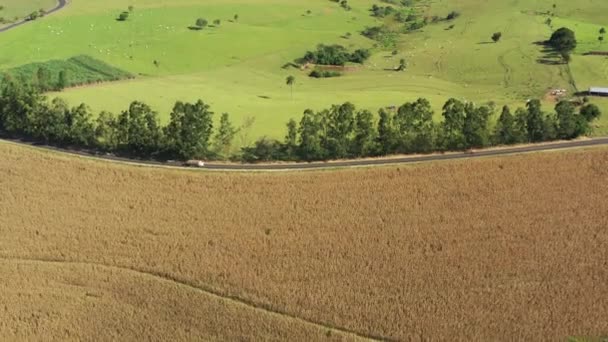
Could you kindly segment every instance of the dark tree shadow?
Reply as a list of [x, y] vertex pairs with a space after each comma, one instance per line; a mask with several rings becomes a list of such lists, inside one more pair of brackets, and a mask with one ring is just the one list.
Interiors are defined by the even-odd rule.
[[286, 63], [280, 68], [285, 69], [294, 68], [298, 68], [298, 65], [292, 62], [287, 62], [289, 63]]
[[563, 60], [559, 59], [537, 58], [539, 59], [535, 60], [538, 62], [536, 63], [547, 65], [562, 65], [566, 64]]
[[559, 52], [549, 45], [547, 41], [536, 41], [531, 44], [541, 47], [540, 51], [543, 55], [536, 60], [538, 64], [551, 65], [561, 65], [568, 64], [564, 60]]
[[202, 30], [202, 28], [197, 26], [189, 26], [188, 28], [189, 30], [198, 31]]
[[271, 99], [271, 97], [264, 95], [258, 95], [259, 98], [266, 99]]
[[480, 45], [495, 44], [496, 44], [495, 42], [485, 41], [483, 42], [479, 42], [476, 44]]

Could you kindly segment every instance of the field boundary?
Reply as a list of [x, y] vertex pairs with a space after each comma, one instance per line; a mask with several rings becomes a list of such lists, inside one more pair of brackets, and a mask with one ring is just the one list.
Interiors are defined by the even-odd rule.
[[142, 276], [155, 278], [160, 281], [172, 283], [176, 285], [185, 287], [212, 297], [218, 299], [225, 300], [237, 305], [244, 306], [270, 314], [302, 323], [337, 332], [361, 339], [372, 341], [396, 341], [390, 338], [363, 334], [344, 328], [325, 323], [304, 318], [282, 311], [273, 308], [269, 305], [260, 304], [253, 301], [241, 298], [235, 295], [227, 295], [208, 286], [202, 285], [198, 283], [177, 278], [177, 277], [166, 273], [150, 271], [136, 268], [106, 264], [97, 262], [90, 262], [66, 260], [47, 258], [33, 258], [0, 256], [0, 260], [11, 262], [40, 263], [63, 265], [67, 265], [100, 267], [118, 271], [134, 273]]
[[165, 162], [149, 160], [138, 160], [115, 156], [108, 154], [104, 155], [82, 150], [73, 150], [45, 145], [39, 145], [34, 143], [16, 139], [0, 138], [0, 143], [2, 142], [89, 159], [133, 166], [198, 171], [213, 171], [226, 172], [230, 171], [253, 172], [284, 172], [293, 171], [324, 170], [341, 168], [369, 167], [456, 160], [463, 160], [477, 158], [503, 156], [528, 153], [570, 149], [608, 145], [608, 137], [591, 138], [576, 140], [534, 144], [511, 147], [485, 149], [474, 151], [441, 154], [417, 155], [378, 158], [374, 159], [359, 159], [335, 161], [303, 163], [265, 164], [233, 164], [208, 162], [204, 167], [196, 168], [188, 167], [176, 162]]
[[[20, 21], [16, 22], [4, 27], [0, 27], [0, 33], [2, 33], [10, 30], [25, 24], [33, 20], [23, 19]], [[44, 12], [45, 16], [48, 15], [52, 14], [62, 9], [69, 3], [68, 0], [59, 0], [56, 2], [58, 2], [57, 6], [49, 10]]]

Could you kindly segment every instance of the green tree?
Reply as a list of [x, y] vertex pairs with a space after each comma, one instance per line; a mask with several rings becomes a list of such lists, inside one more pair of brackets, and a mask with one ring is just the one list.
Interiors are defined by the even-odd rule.
[[455, 150], [459, 150], [465, 148], [466, 144], [466, 140], [463, 133], [466, 115], [465, 108], [465, 104], [458, 100], [452, 98], [447, 101], [443, 107], [443, 114], [444, 120], [441, 126], [441, 134], [442, 146], [444, 149]]
[[127, 20], [129, 16], [129, 12], [125, 11], [124, 11], [120, 13], [118, 17], [118, 21], [125, 21]]
[[545, 133], [544, 115], [542, 111], [541, 104], [540, 100], [531, 100], [526, 104], [527, 110], [527, 118], [526, 123], [528, 135], [528, 140], [532, 142], [539, 142], [544, 139]]
[[333, 105], [328, 113], [327, 128], [327, 147], [330, 158], [344, 158], [349, 156], [349, 150], [352, 143], [355, 122], [354, 118], [355, 112], [355, 106], [351, 103], [348, 102], [341, 105]]
[[475, 107], [474, 103], [467, 103], [465, 106], [465, 116], [463, 128], [463, 133], [466, 144], [466, 147], [486, 147], [490, 142], [490, 135], [488, 125], [489, 119], [492, 113], [491, 109], [486, 106]]
[[20, 82], [7, 78], [1, 83], [0, 100], [0, 128], [11, 133], [28, 133], [29, 119], [33, 113], [37, 113], [42, 110], [42, 106], [46, 102], [46, 98], [41, 95], [39, 89], [31, 84]]
[[287, 133], [284, 140], [285, 152], [286, 157], [290, 160], [296, 159], [297, 155], [297, 150], [298, 146], [297, 141], [297, 124], [294, 119], [290, 119], [287, 124]]
[[219, 126], [214, 138], [214, 151], [219, 154], [223, 156], [227, 156], [230, 152], [231, 147], [235, 136], [238, 131], [232, 124], [229, 118], [229, 113], [223, 113], [220, 118]]
[[378, 148], [381, 155], [387, 155], [393, 153], [396, 145], [396, 138], [397, 134], [393, 122], [393, 115], [388, 111], [384, 109], [380, 109], [379, 113], [378, 130]]
[[502, 38], [502, 34], [501, 32], [497, 32], [493, 34], [491, 38], [492, 38], [492, 40], [496, 43]]
[[92, 116], [89, 108], [84, 103], [78, 106], [73, 108], [66, 113], [66, 121], [68, 133], [66, 139], [68, 143], [77, 145], [78, 146], [90, 146], [94, 144], [95, 140], [95, 127], [92, 121]]
[[558, 138], [558, 124], [557, 119], [555, 114], [551, 113], [547, 113], [543, 118], [543, 134], [542, 141], [550, 141], [554, 140]]
[[502, 145], [506, 145], [513, 144], [517, 142], [515, 122], [515, 118], [512, 114], [508, 106], [504, 106], [501, 114], [497, 122], [494, 133], [494, 139], [495, 144]]
[[434, 133], [435, 129], [433, 119], [434, 112], [429, 101], [423, 98], [419, 98], [414, 103], [406, 103], [399, 108], [394, 118], [394, 122], [397, 132], [397, 152], [405, 153], [414, 152], [429, 152], [434, 149]]
[[68, 130], [66, 122], [66, 117], [69, 111], [69, 107], [65, 101], [56, 97], [51, 103], [49, 107], [44, 107], [44, 109], [35, 111], [30, 113], [29, 126], [28, 132], [35, 138], [43, 140], [46, 143], [59, 143], [67, 140]]
[[122, 112], [118, 118], [117, 122], [118, 126], [118, 139], [120, 148], [125, 149], [127, 152], [143, 156], [149, 156], [156, 152], [158, 152], [161, 146], [162, 132], [159, 125], [158, 114], [154, 111], [146, 104], [138, 101], [133, 101], [127, 110]]
[[321, 126], [319, 118], [312, 110], [305, 110], [300, 122], [298, 131], [299, 135], [299, 149], [300, 159], [309, 161], [323, 159], [325, 154], [321, 144]]
[[600, 43], [601, 46], [604, 40], [604, 36], [600, 36], [599, 35], [598, 40]]
[[603, 26], [599, 31], [600, 35], [602, 35], [606, 34], [606, 30]]
[[570, 139], [574, 138], [578, 135], [577, 128], [578, 128], [577, 117], [574, 105], [569, 101], [562, 100], [555, 107], [557, 123], [557, 134], [558, 138], [563, 139]]
[[233, 16], [235, 22], [239, 20], [239, 15], [237, 14], [235, 14], [234, 17]]
[[286, 78], [286, 83], [291, 89], [291, 97], [293, 101], [293, 87], [295, 83], [296, 80], [294, 76], [290, 75]]
[[352, 150], [352, 155], [359, 157], [366, 157], [374, 154], [376, 150], [376, 131], [374, 125], [374, 121], [373, 114], [367, 110], [359, 110], [355, 116], [354, 133], [354, 137], [351, 152]]
[[554, 32], [548, 42], [553, 48], [559, 52], [565, 52], [570, 53], [577, 47], [577, 42], [574, 31], [564, 27], [562, 27]]
[[529, 141], [529, 136], [527, 127], [528, 123], [528, 113], [526, 109], [522, 108], [518, 108], [514, 115], [515, 120], [514, 123], [514, 143], [523, 143]]
[[26, 19], [31, 21], [36, 20], [39, 16], [40, 18], [40, 12], [38, 11], [33, 11], [35, 12], [31, 12], [26, 18]]
[[49, 70], [45, 67], [39, 67], [36, 74], [36, 78], [37, 84], [40, 90], [43, 92], [50, 90], [50, 78], [51, 78]]
[[262, 137], [255, 142], [254, 146], [250, 147], [246, 147], [242, 149], [242, 159], [247, 162], [251, 163], [268, 161], [280, 159], [283, 147], [279, 141], [266, 137]]
[[219, 19], [215, 19], [213, 22], [214, 25], [216, 26], [220, 26], [221, 22], [221, 20]]
[[57, 88], [58, 90], [62, 90], [66, 88], [69, 84], [69, 75], [67, 71], [66, 70], [62, 70], [61, 72], [60, 70], [58, 77]]
[[202, 18], [198, 18], [195, 23], [196, 27], [199, 29], [203, 29], [208, 25], [208, 21], [206, 19]]
[[594, 104], [587, 104], [583, 106], [582, 106], [580, 110], [580, 115], [584, 117], [588, 123], [600, 117], [601, 116], [601, 112], [598, 106]]
[[116, 117], [110, 112], [102, 111], [98, 116], [96, 120], [95, 129], [95, 137], [97, 144], [97, 146], [107, 151], [115, 151], [118, 147], [118, 125]]
[[[172, 111], [169, 124], [165, 127], [164, 131], [168, 150], [180, 157], [184, 159], [199, 158], [204, 158], [209, 156], [209, 142], [211, 138], [213, 129], [213, 112], [210, 111], [210, 107], [201, 100], [194, 103], [185, 103], [180, 101], [176, 102]], [[229, 118], [226, 115], [225, 119]]]

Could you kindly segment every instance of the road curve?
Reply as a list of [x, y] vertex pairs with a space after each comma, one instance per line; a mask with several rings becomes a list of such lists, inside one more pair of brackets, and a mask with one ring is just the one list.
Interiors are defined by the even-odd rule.
[[494, 149], [480, 150], [470, 153], [465, 152], [444, 154], [434, 154], [418, 156], [410, 156], [370, 159], [357, 159], [341, 161], [302, 163], [266, 164], [229, 164], [210, 162], [199, 168], [186, 167], [178, 162], [165, 162], [130, 159], [107, 154], [105, 155], [88, 151], [70, 150], [13, 139], [8, 139], [0, 137], [0, 141], [21, 145], [32, 146], [36, 148], [106, 161], [137, 166], [158, 167], [163, 168], [218, 171], [297, 171], [356, 167], [367, 167], [389, 165], [466, 159], [527, 153], [597, 146], [608, 145], [608, 137], [601, 137], [583, 140], [563, 141], [551, 143]]
[[[22, 19], [22, 20], [7, 26], [0, 28], [0, 33], [5, 32], [12, 29], [30, 22], [30, 20], [24, 19]], [[67, 5], [68, 1], [66, 0], [58, 0], [58, 5], [55, 7], [47, 11], [45, 11], [45, 16], [49, 15], [62, 9]]]

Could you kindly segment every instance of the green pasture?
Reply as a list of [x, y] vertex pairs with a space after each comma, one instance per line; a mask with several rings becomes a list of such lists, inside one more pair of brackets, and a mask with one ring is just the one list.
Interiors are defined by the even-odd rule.
[[[605, 57], [583, 56], [584, 52], [601, 49], [597, 38], [600, 27], [608, 25], [608, 3], [591, 0], [518, 0], [506, 2], [495, 0], [419, 0], [416, 7], [426, 15], [444, 16], [454, 9], [463, 14], [454, 21], [429, 25], [419, 32], [400, 35], [395, 48], [374, 47], [375, 42], [358, 35], [364, 27], [381, 24], [367, 12], [373, 3], [383, 5], [379, 0], [350, 0], [351, 12], [328, 0], [135, 0], [128, 2], [120, 0], [72, 0], [69, 6], [61, 12], [0, 35], [0, 49], [11, 53], [0, 53], [0, 69], [7, 69], [30, 63], [88, 55], [136, 75], [137, 79], [70, 89], [58, 94], [74, 104], [85, 102], [95, 110], [122, 111], [133, 99], [150, 103], [166, 121], [175, 100], [194, 101], [200, 98], [211, 104], [216, 113], [229, 112], [236, 125], [254, 117], [250, 139], [264, 135], [281, 138], [288, 118], [298, 118], [305, 108], [320, 109], [335, 103], [350, 101], [360, 107], [374, 110], [422, 97], [432, 101], [438, 113], [444, 101], [451, 97], [479, 102], [493, 101], [498, 105], [523, 105], [528, 98], [542, 98], [550, 88], [565, 88], [572, 92], [593, 86], [608, 86], [608, 61]], [[306, 71], [281, 67], [319, 44], [339, 43], [349, 48], [372, 48], [373, 56], [366, 64], [340, 78], [309, 79]], [[548, 38], [553, 29], [545, 23], [548, 11], [554, 12], [552, 27], [569, 26], [577, 32], [580, 43], [570, 66], [538, 63], [544, 55], [540, 46], [534, 43]], [[188, 29], [200, 16], [211, 23], [216, 19], [222, 20], [219, 26], [198, 31]], [[597, 99], [606, 114], [598, 124], [596, 134], [608, 134], [608, 102]], [[135, 9], [126, 22], [119, 22], [114, 19], [131, 4]], [[292, 96], [284, 79], [289, 75], [297, 76]], [[391, 71], [403, 57], [409, 68], [404, 72]], [[498, 31], [504, 33], [500, 43], [491, 43], [491, 34]], [[347, 31], [353, 35], [350, 39], [341, 38]], [[231, 20], [235, 14], [239, 15], [238, 21]]]

